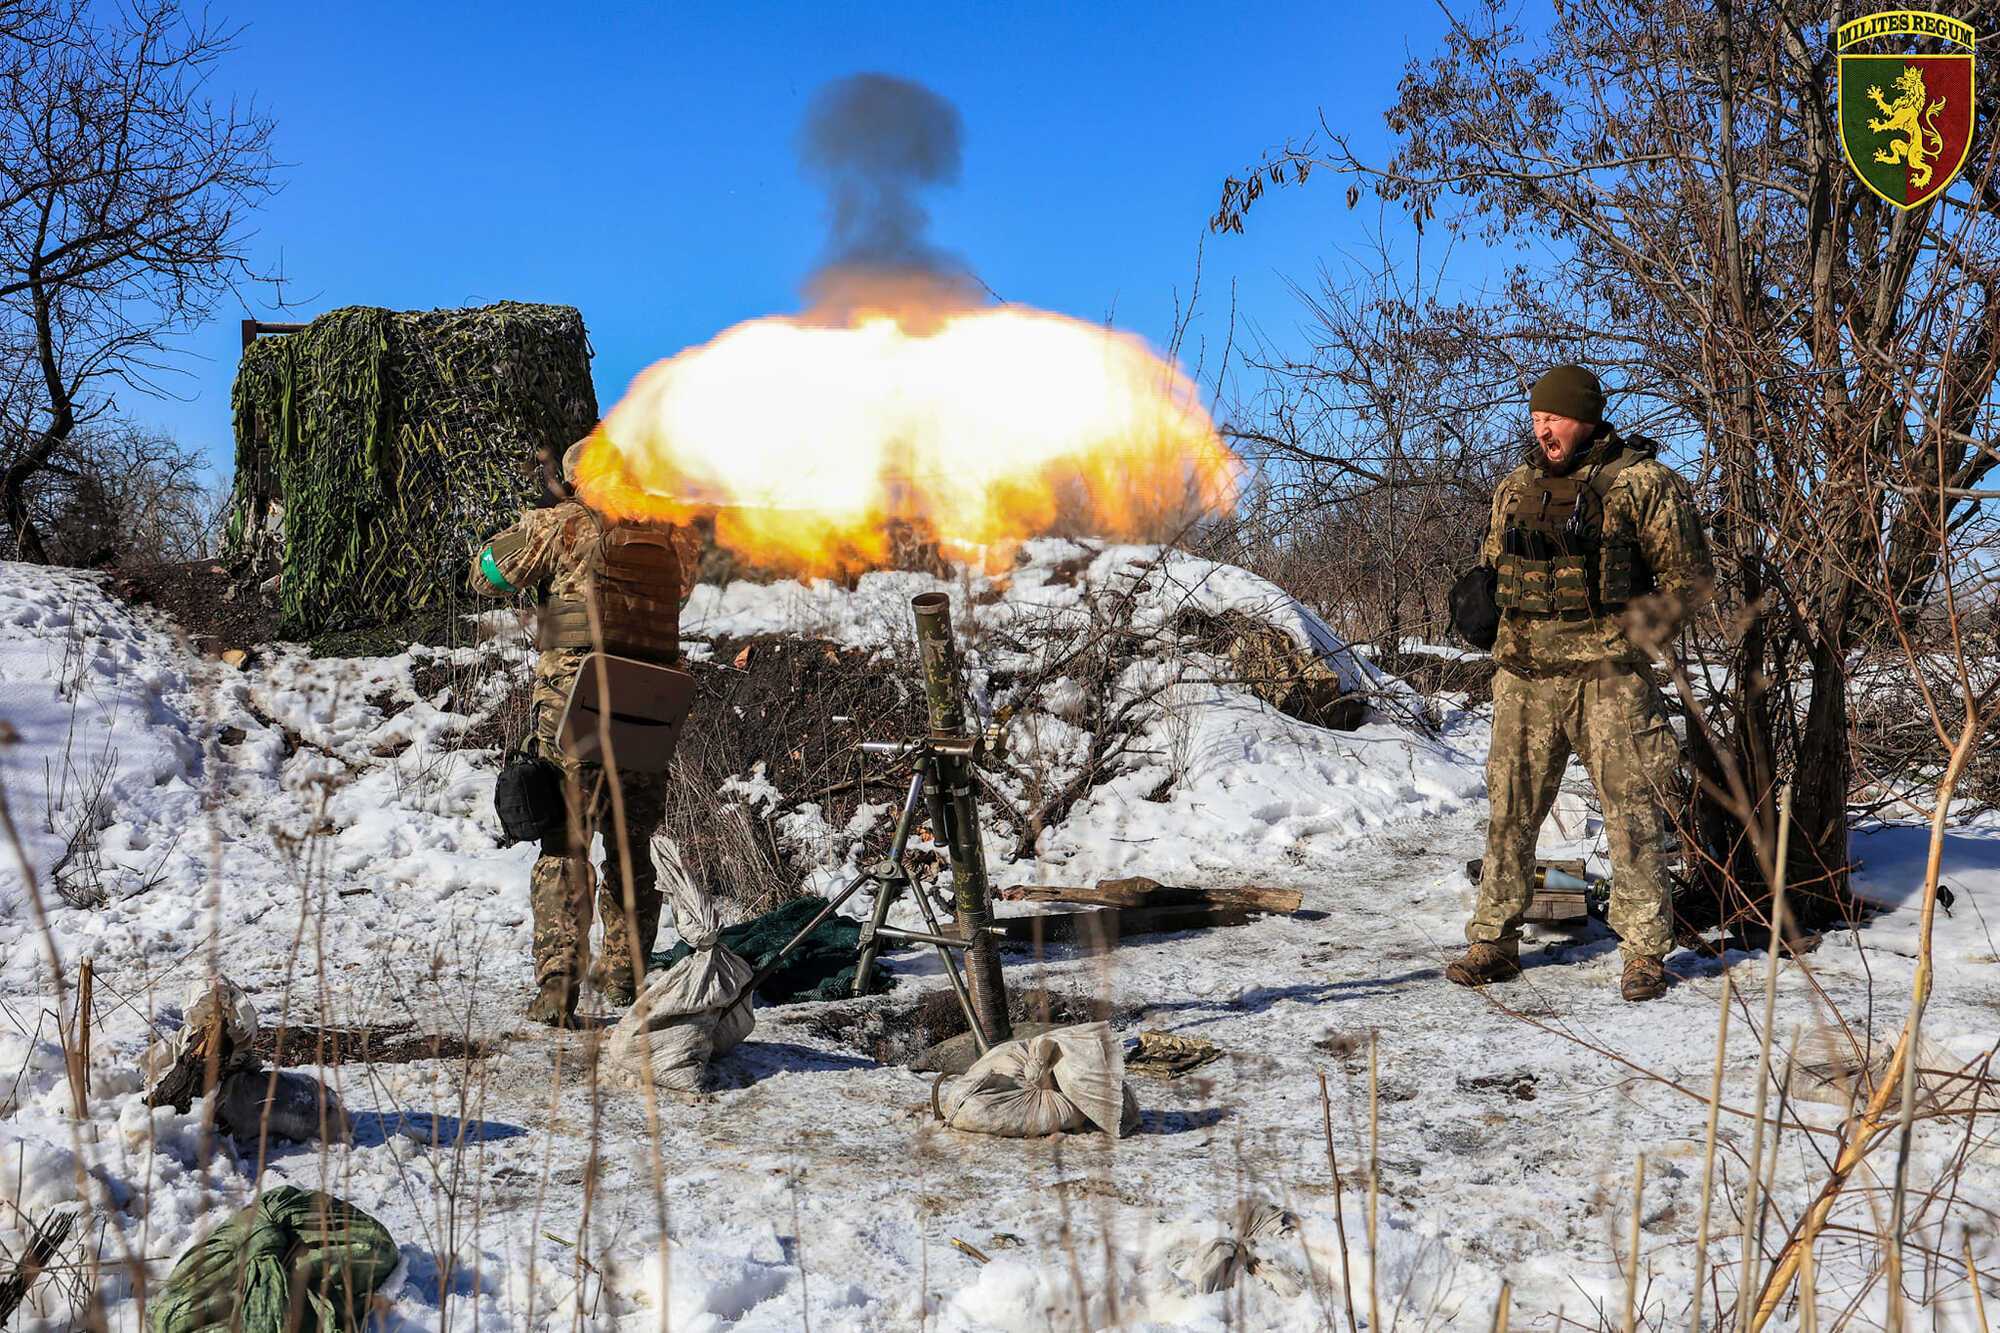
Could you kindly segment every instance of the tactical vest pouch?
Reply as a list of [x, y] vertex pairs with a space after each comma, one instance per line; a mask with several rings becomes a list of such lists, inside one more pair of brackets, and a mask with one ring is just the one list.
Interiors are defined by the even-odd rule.
[[1557, 615], [1589, 614], [1591, 610], [1591, 561], [1587, 555], [1562, 555], [1549, 562], [1552, 606]]
[[1600, 601], [1608, 607], [1622, 606], [1641, 593], [1642, 563], [1636, 542], [1627, 537], [1616, 537], [1605, 541], [1600, 554]]
[[1501, 608], [1531, 615], [1548, 615], [1554, 612], [1550, 574], [1550, 562], [1534, 560], [1523, 556], [1504, 554], [1499, 559], [1496, 569], [1496, 599]]
[[568, 820], [561, 771], [546, 759], [527, 751], [517, 750], [510, 753], [496, 781], [494, 802], [505, 835], [510, 843], [538, 841], [564, 830]]

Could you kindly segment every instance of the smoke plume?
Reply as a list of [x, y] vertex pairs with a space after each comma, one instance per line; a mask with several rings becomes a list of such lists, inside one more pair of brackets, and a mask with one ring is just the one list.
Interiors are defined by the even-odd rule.
[[960, 173], [962, 120], [956, 108], [942, 96], [914, 82], [879, 73], [863, 73], [827, 85], [813, 98], [800, 139], [801, 168], [827, 192], [830, 231], [826, 256], [806, 285], [815, 316], [842, 321], [858, 307], [932, 313], [976, 304], [976, 287], [962, 261], [928, 242], [929, 213], [919, 198], [923, 189], [956, 183]]

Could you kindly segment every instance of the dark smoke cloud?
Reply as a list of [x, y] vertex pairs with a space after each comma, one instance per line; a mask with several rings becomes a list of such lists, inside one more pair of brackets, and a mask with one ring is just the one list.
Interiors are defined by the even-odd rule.
[[858, 304], [929, 309], [974, 304], [975, 285], [962, 261], [928, 241], [929, 214], [919, 197], [923, 189], [957, 183], [961, 166], [962, 120], [957, 110], [947, 99], [915, 82], [879, 73], [864, 73], [831, 83], [814, 95], [799, 142], [802, 169], [827, 192], [830, 232], [826, 257], [806, 284], [815, 311], [836, 316]]

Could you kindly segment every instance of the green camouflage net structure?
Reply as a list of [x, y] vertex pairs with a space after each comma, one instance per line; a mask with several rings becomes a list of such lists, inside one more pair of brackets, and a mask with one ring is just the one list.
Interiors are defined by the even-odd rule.
[[361, 305], [331, 311], [298, 332], [262, 338], [245, 350], [233, 391], [237, 475], [224, 543], [225, 560], [240, 567], [263, 560], [271, 502], [282, 505], [280, 616], [284, 633], [301, 635], [386, 622], [456, 604], [471, 550], [539, 494], [538, 449], [558, 456], [597, 422], [597, 403], [589, 372], [590, 349], [581, 316], [573, 307], [505, 302], [474, 309], [399, 313]]

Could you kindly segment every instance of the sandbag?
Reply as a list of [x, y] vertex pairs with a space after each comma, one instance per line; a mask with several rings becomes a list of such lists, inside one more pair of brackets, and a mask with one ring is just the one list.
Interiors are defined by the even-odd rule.
[[1207, 1242], [1176, 1270], [1202, 1294], [1233, 1288], [1245, 1274], [1260, 1279], [1280, 1296], [1289, 1299], [1303, 1292], [1308, 1284], [1298, 1265], [1303, 1257], [1298, 1216], [1275, 1204], [1252, 1199], [1241, 1202], [1230, 1224], [1230, 1234]]
[[688, 875], [674, 842], [663, 831], [654, 835], [649, 848], [664, 898], [673, 913], [676, 929], [694, 952], [650, 980], [613, 1030], [607, 1048], [611, 1063], [635, 1078], [648, 1078], [660, 1087], [683, 1092], [701, 1091], [709, 1063], [744, 1040], [755, 1027], [749, 985], [754, 972], [748, 963], [720, 942], [721, 926], [713, 901]]
[[159, 1294], [150, 1300], [151, 1333], [293, 1333], [297, 1330], [360, 1330], [375, 1292], [396, 1268], [400, 1257], [392, 1237], [378, 1221], [344, 1201], [319, 1192], [282, 1185], [267, 1191], [250, 1207], [184, 1251]]
[[1036, 1137], [1096, 1128], [1120, 1137], [1137, 1127], [1139, 1113], [1134, 1093], [1124, 1084], [1122, 1048], [1105, 1022], [1072, 1026], [995, 1046], [971, 1066], [946, 1097], [942, 1108], [944, 1120], [954, 1128], [1006, 1137]]
[[251, 1046], [261, 1026], [256, 1007], [243, 990], [225, 976], [199, 978], [191, 984], [184, 1007], [183, 1027], [151, 1044], [140, 1059], [148, 1106], [171, 1105], [182, 1112], [188, 1110], [193, 1100], [203, 1094], [211, 1069], [218, 1078], [234, 1069], [255, 1068], [259, 1061]]
[[217, 1111], [218, 1124], [241, 1143], [253, 1143], [268, 1134], [269, 1139], [296, 1142], [349, 1142], [352, 1137], [352, 1120], [337, 1094], [318, 1078], [299, 1071], [278, 1071], [275, 1075], [265, 1070], [245, 1070], [232, 1073], [221, 1083]]

